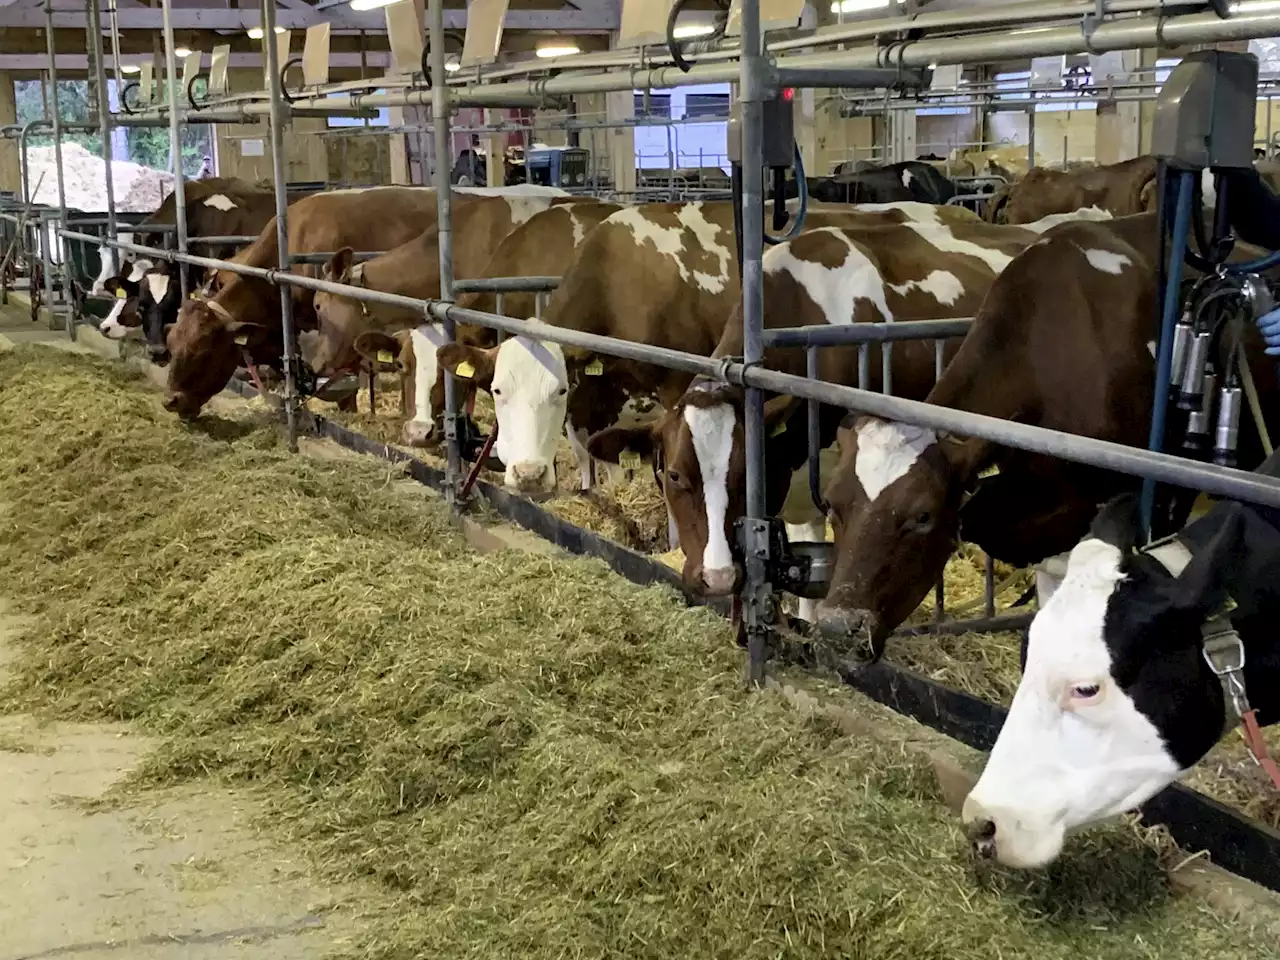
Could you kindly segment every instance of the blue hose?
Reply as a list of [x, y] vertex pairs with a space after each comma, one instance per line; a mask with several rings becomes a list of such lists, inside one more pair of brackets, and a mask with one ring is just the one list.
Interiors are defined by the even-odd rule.
[[1280, 250], [1265, 257], [1247, 263], [1227, 264], [1225, 268], [1227, 273], [1235, 275], [1251, 273], [1259, 273], [1280, 264]]
[[777, 237], [772, 237], [766, 232], [763, 240], [768, 244], [775, 245], [794, 239], [802, 230], [806, 215], [808, 198], [807, 184], [801, 152], [798, 143], [793, 143], [794, 151], [794, 168], [796, 173], [798, 192], [799, 206], [797, 215], [789, 230], [784, 234]]
[[[1148, 449], [1159, 453], [1163, 446], [1171, 376], [1173, 336], [1180, 301], [1181, 277], [1192, 203], [1194, 175], [1180, 171], [1175, 174], [1179, 179], [1168, 271], [1164, 293], [1164, 303], [1158, 352], [1158, 362]], [[1154, 504], [1155, 481], [1148, 478], [1143, 481], [1141, 497], [1141, 514], [1143, 529], [1150, 535]]]

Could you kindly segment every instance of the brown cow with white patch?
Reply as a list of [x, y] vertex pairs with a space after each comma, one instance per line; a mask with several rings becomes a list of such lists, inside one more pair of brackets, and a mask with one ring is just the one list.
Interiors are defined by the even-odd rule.
[[1012, 224], [1030, 223], [1052, 214], [1069, 213], [1083, 208], [1096, 207], [1118, 217], [1154, 210], [1157, 162], [1154, 157], [1144, 156], [1114, 164], [1059, 171], [1036, 167], [1019, 181], [999, 190], [987, 208], [987, 219], [993, 222]]
[[[617, 211], [592, 231], [550, 302], [544, 319], [549, 325], [710, 356], [740, 296], [733, 236], [733, 206], [726, 201], [644, 205]], [[673, 404], [687, 387], [691, 376], [680, 371], [517, 337], [489, 350], [457, 344], [441, 350], [440, 363], [451, 370], [466, 363], [465, 372], [494, 396], [499, 425], [498, 456], [507, 466], [506, 485], [525, 492], [549, 491], [555, 487], [554, 456], [559, 434], [566, 426], [579, 463], [584, 487], [590, 484], [587, 438], [621, 420], [628, 405]], [[929, 222], [978, 223], [972, 214], [961, 209], [908, 202], [847, 208], [842, 213], [810, 212], [805, 227], [881, 222], [890, 223], [916, 218]]]
[[[278, 290], [266, 281], [220, 270], [214, 279], [218, 292], [209, 300], [190, 300], [181, 307], [177, 323], [170, 329], [167, 339], [170, 356], [165, 408], [184, 417], [194, 417], [203, 405], [226, 385], [247, 352], [255, 364], [278, 365], [283, 350]], [[436, 192], [430, 188], [381, 187], [323, 193], [300, 200], [288, 209], [289, 250], [296, 253], [333, 251], [347, 246], [365, 250], [403, 243], [435, 224]], [[273, 217], [256, 242], [232, 258], [240, 264], [273, 269], [278, 263], [276, 224]], [[292, 296], [295, 321], [301, 330], [312, 325], [311, 292], [294, 286]]]
[[[818, 230], [766, 251], [764, 259], [765, 327], [940, 319], [973, 315], [999, 272], [1038, 235], [1027, 228], [974, 223], [918, 223]], [[591, 438], [591, 453], [612, 460], [625, 448], [653, 459], [659, 468], [663, 490], [685, 554], [684, 583], [690, 591], [712, 595], [730, 594], [739, 581], [731, 547], [734, 522], [745, 513], [745, 461], [741, 420], [742, 390], [701, 382], [688, 390], [655, 427], [644, 430], [609, 429]], [[766, 402], [768, 441], [766, 488], [769, 514], [777, 514], [787, 494], [793, 472], [804, 462], [808, 447], [802, 405], [787, 396]], [[934, 383], [935, 353], [932, 342], [905, 341], [892, 346], [891, 362], [894, 394], [922, 400]], [[858, 382], [858, 347], [846, 346], [819, 350], [819, 378], [852, 386]], [[764, 365], [790, 374], [805, 375], [804, 351], [798, 347], [768, 349]], [[714, 356], [741, 356], [743, 334], [740, 307], [726, 326]], [[821, 434], [824, 447], [832, 441], [843, 411], [824, 407]], [[880, 349], [872, 346], [869, 389], [880, 389]], [[955, 340], [948, 342], [947, 354], [955, 352]], [[815, 510], [809, 520], [822, 522]]]
[[[424, 447], [437, 435], [436, 418], [443, 415], [444, 382], [438, 373], [436, 346], [444, 341], [442, 324], [431, 324], [432, 329], [417, 329], [423, 326], [419, 316], [394, 317], [394, 311], [369, 305], [374, 328], [355, 337], [354, 350], [383, 371], [400, 373], [402, 409], [406, 416], [403, 435], [405, 444]], [[475, 274], [455, 256], [455, 278], [486, 277], [560, 276], [570, 267], [588, 232], [622, 206], [603, 202], [557, 204], [538, 213], [514, 229], [503, 239], [484, 268]], [[522, 319], [536, 315], [536, 294], [512, 292], [504, 295], [504, 314]], [[460, 342], [487, 347], [497, 340], [493, 332], [485, 328], [459, 324], [456, 331]], [[457, 306], [487, 312], [497, 312], [495, 294], [475, 292], [460, 295]], [[413, 324], [414, 330], [394, 329], [398, 324]], [[366, 285], [376, 286], [366, 275]]]
[[[841, 461], [826, 490], [836, 534], [837, 560], [829, 593], [818, 609], [817, 628], [836, 644], [878, 657], [890, 632], [917, 606], [939, 575], [959, 536], [994, 557], [1022, 567], [1070, 549], [1088, 529], [1098, 504], [1139, 482], [1133, 478], [1002, 447], [982, 440], [945, 437], [926, 429], [869, 417], [850, 417], [839, 433]], [[1064, 224], [1019, 255], [992, 286], [956, 356], [927, 398], [929, 403], [1135, 446], [1147, 442], [1155, 374], [1153, 326], [1156, 304], [1157, 229], [1152, 214], [1104, 222]], [[1245, 330], [1254, 373], [1269, 420], [1278, 413], [1275, 381], [1255, 328]], [[1177, 529], [1193, 498], [1180, 490], [1157, 508], [1156, 528]], [[1248, 417], [1241, 423], [1239, 457], [1245, 467], [1261, 462], [1263, 449]], [[999, 472], [979, 479], [993, 465]]]

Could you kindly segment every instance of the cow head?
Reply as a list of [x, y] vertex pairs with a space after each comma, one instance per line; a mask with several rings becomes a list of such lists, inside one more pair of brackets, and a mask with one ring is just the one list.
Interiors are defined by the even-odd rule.
[[[685, 588], [696, 595], [719, 596], [730, 594], [737, 588], [741, 572], [734, 553], [734, 523], [745, 514], [745, 450], [741, 417], [743, 394], [739, 388], [700, 381], [686, 391], [678, 403], [651, 427], [611, 427], [592, 436], [587, 447], [594, 458], [618, 463], [623, 452], [630, 451], [652, 461], [686, 560], [682, 575]], [[794, 412], [797, 401], [789, 397], [776, 397], [765, 404], [766, 432], [771, 431]]]
[[521, 493], [545, 493], [556, 489], [555, 455], [566, 417], [569, 374], [565, 353], [559, 345], [522, 336], [507, 339], [496, 347], [486, 349], [462, 344], [447, 344], [438, 350], [439, 365], [492, 395], [499, 431], [494, 451], [505, 465], [504, 485]]
[[1067, 832], [1137, 807], [1176, 779], [1213, 747], [1223, 730], [1227, 711], [1221, 685], [1202, 658], [1201, 624], [1220, 610], [1240, 573], [1246, 532], [1244, 507], [1225, 503], [1210, 512], [1221, 520], [1208, 543], [1197, 550], [1176, 578], [1152, 557], [1132, 552], [1138, 533], [1136, 502], [1128, 496], [1102, 508], [1089, 535], [1072, 550], [1063, 581], [1032, 622], [1027, 638], [1023, 676], [984, 772], [965, 802], [963, 816], [980, 851], [1014, 867], [1038, 867], [1058, 857]]
[[99, 332], [110, 339], [117, 340], [123, 339], [131, 329], [141, 326], [141, 319], [138, 313], [137, 284], [132, 284], [120, 277], [111, 277], [102, 283], [102, 292], [113, 298], [112, 308], [99, 325]]
[[828, 595], [818, 606], [816, 626], [820, 634], [842, 649], [850, 649], [862, 656], [880, 657], [889, 633], [917, 607], [941, 574], [958, 538], [958, 514], [965, 483], [972, 470], [973, 443], [938, 436], [932, 430], [870, 417], [848, 417], [838, 433], [840, 461], [826, 489], [837, 556]]
[[[331, 376], [351, 370], [359, 361], [359, 354], [355, 347], [356, 338], [370, 327], [370, 315], [367, 304], [361, 301], [329, 293], [317, 291], [314, 295], [313, 304], [317, 322], [317, 331], [302, 342], [303, 359], [318, 375]], [[353, 250], [346, 246], [334, 254], [323, 269], [322, 280], [351, 285], [362, 285], [362, 271], [353, 262]]]
[[181, 283], [178, 264], [163, 263], [148, 270], [139, 283], [137, 311], [151, 358], [158, 363], [166, 363], [169, 355], [166, 339], [167, 328], [176, 322], [181, 300]]
[[170, 359], [164, 407], [185, 419], [194, 418], [205, 404], [224, 387], [234, 374], [246, 351], [252, 352], [269, 338], [270, 330], [261, 324], [237, 320], [216, 300], [189, 299], [179, 309], [177, 322], [169, 329], [166, 340]]

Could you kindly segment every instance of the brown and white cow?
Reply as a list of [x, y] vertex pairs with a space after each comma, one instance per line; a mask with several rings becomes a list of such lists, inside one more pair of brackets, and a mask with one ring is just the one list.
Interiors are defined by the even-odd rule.
[[[266, 281], [223, 270], [214, 275], [215, 293], [209, 300], [189, 300], [183, 305], [167, 339], [170, 355], [166, 408], [184, 417], [193, 417], [230, 379], [247, 350], [254, 363], [277, 366], [283, 348], [278, 290]], [[303, 198], [288, 209], [289, 250], [298, 253], [334, 251], [346, 247], [364, 250], [400, 245], [431, 227], [436, 219], [436, 197], [433, 188], [380, 187], [361, 190], [332, 191]], [[275, 268], [278, 263], [276, 225], [273, 217], [255, 243], [233, 257], [234, 262], [261, 268]], [[314, 325], [310, 292], [294, 286], [292, 293], [294, 315], [300, 330]], [[298, 272], [314, 272], [302, 266]]]
[[[551, 298], [544, 320], [553, 326], [710, 356], [740, 296], [733, 232], [733, 207], [728, 201], [656, 204], [626, 208], [611, 215], [587, 236], [574, 263]], [[585, 483], [589, 483], [587, 441], [591, 435], [622, 421], [628, 405], [673, 404], [687, 388], [691, 376], [678, 371], [519, 337], [487, 350], [467, 345], [451, 345], [440, 352], [441, 365], [456, 371], [461, 363], [481, 387], [493, 394], [500, 429], [496, 449], [507, 470], [505, 484], [522, 492], [546, 492], [555, 488], [555, 450], [561, 430], [567, 428]], [[807, 228], [858, 223], [894, 223], [914, 218], [933, 223], [977, 223], [975, 216], [962, 209], [909, 202], [846, 208], [840, 213], [810, 212]]]
[[[817, 230], [765, 252], [765, 327], [918, 320], [970, 316], [975, 312], [996, 276], [1038, 235], [1031, 229], [974, 223], [920, 223]], [[647, 431], [613, 429], [592, 437], [591, 451], [609, 460], [624, 448], [653, 458], [660, 469], [663, 491], [685, 553], [684, 582], [690, 591], [712, 595], [730, 594], [739, 578], [731, 547], [734, 522], [745, 513], [745, 466], [740, 389], [698, 382], [675, 403], [657, 426]], [[766, 487], [769, 513], [777, 514], [808, 448], [801, 406], [789, 397], [776, 397], [765, 403], [768, 440]], [[908, 341], [893, 345], [891, 359], [894, 394], [921, 400], [934, 384], [935, 354], [932, 342]], [[852, 385], [858, 382], [858, 347], [825, 348], [818, 353], [820, 378]], [[806, 372], [803, 349], [774, 347], [765, 353], [766, 366], [799, 376]], [[726, 326], [715, 356], [741, 356], [743, 337], [740, 307]], [[822, 411], [822, 446], [832, 442], [842, 412], [833, 408]], [[870, 389], [880, 389], [879, 348], [872, 348]], [[945, 350], [954, 354], [955, 340]]]
[[[422, 324], [421, 312], [362, 301], [332, 293], [316, 292], [313, 299], [317, 330], [303, 338], [303, 357], [316, 373], [327, 376], [351, 369], [360, 358], [353, 345], [363, 331], [389, 331]], [[578, 206], [576, 199], [531, 195], [471, 197], [457, 205], [452, 221], [452, 248], [455, 279], [475, 278], [485, 268], [499, 244], [513, 231], [556, 203], [570, 202]], [[353, 263], [351, 248], [340, 249], [324, 268], [324, 279], [418, 299], [439, 299], [440, 291], [438, 224], [432, 226], [421, 234], [378, 257], [359, 264]]]
[[1028, 172], [1022, 179], [998, 191], [987, 210], [987, 218], [993, 222], [1023, 224], [1039, 220], [1051, 214], [1069, 213], [1083, 208], [1096, 207], [1118, 217], [1154, 210], [1157, 162], [1154, 157], [1144, 156], [1118, 163], [1060, 171], [1037, 167]]
[[[437, 436], [436, 419], [443, 414], [444, 383], [439, 374], [436, 351], [444, 341], [443, 324], [422, 325], [418, 316], [395, 317], [370, 304], [369, 313], [378, 319], [355, 339], [354, 350], [380, 370], [398, 372], [401, 380], [402, 409], [407, 417], [402, 436], [406, 445], [425, 446]], [[558, 204], [536, 214], [507, 234], [482, 270], [475, 274], [455, 257], [456, 278], [483, 277], [560, 276], [570, 267], [588, 232], [622, 206], [603, 202]], [[531, 293], [507, 293], [504, 302], [504, 314], [524, 318], [536, 314], [536, 295]], [[497, 340], [492, 331], [463, 323], [456, 328], [460, 342], [487, 347]], [[491, 293], [472, 292], [458, 296], [458, 307], [496, 313], [496, 296]], [[321, 313], [321, 333], [325, 324], [325, 312], [317, 302], [317, 311]], [[399, 324], [414, 324], [411, 330], [393, 329]], [[365, 285], [377, 286], [365, 275]]]
[[[833, 643], [878, 657], [890, 632], [909, 615], [936, 581], [960, 536], [995, 558], [1023, 567], [1070, 549], [1088, 529], [1099, 503], [1138, 482], [1132, 478], [997, 446], [984, 440], [943, 437], [928, 429], [867, 417], [850, 417], [839, 432], [840, 462], [826, 489], [836, 535], [837, 560], [828, 597], [819, 605], [817, 627]], [[1156, 292], [1156, 228], [1152, 214], [1105, 222], [1063, 224], [1021, 253], [992, 286], [958, 352], [927, 399], [930, 403], [1140, 447], [1147, 441], [1155, 373], [1153, 327]], [[1255, 379], [1262, 389], [1269, 416], [1277, 412], [1270, 371], [1255, 329], [1249, 328]], [[1180, 491], [1162, 504], [1156, 519], [1161, 526], [1175, 527], [1185, 516], [1190, 498]], [[1262, 448], [1249, 422], [1241, 425], [1240, 463], [1260, 463]], [[979, 479], [992, 466], [999, 471]]]

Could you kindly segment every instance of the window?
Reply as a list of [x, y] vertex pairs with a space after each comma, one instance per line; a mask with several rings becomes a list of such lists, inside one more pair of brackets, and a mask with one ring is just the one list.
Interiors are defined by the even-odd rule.
[[[1036, 112], [1082, 110], [1096, 110], [1096, 102], [1085, 94], [1076, 93], [1072, 88], [1089, 85], [1091, 77], [1087, 66], [1075, 65], [1063, 70], [1063, 89], [1037, 89]], [[1030, 87], [1031, 71], [1013, 71], [996, 74], [996, 90], [1005, 91], [998, 94], [996, 100], [1003, 102], [1027, 101], [1031, 99]]]
[[730, 111], [730, 102], [728, 93], [689, 93], [686, 97], [685, 102], [684, 119], [708, 118], [713, 119], [728, 119]]
[[671, 95], [649, 93], [648, 98], [648, 107], [646, 111], [646, 98], [644, 93], [638, 92], [634, 94], [634, 109], [636, 118], [670, 119], [671, 115]]
[[[379, 109], [375, 118], [366, 119], [350, 116], [328, 116], [327, 126], [331, 128], [372, 126], [373, 127], [386, 127], [390, 125], [389, 108], [384, 107]], [[374, 92], [381, 94], [387, 92], [381, 89]], [[331, 96], [341, 96], [339, 93]]]

